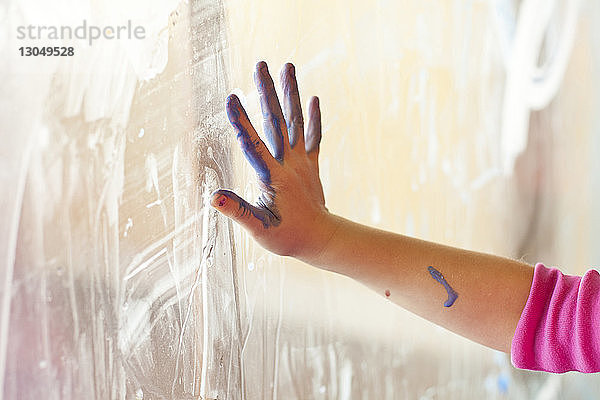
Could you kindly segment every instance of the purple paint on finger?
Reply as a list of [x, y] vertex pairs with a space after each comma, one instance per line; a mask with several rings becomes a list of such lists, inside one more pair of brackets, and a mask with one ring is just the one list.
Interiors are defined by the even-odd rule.
[[267, 65], [263, 60], [256, 65], [255, 80], [259, 95], [263, 117], [263, 124], [264, 130], [269, 142], [273, 156], [277, 160], [282, 161], [284, 152], [283, 128], [285, 123], [273, 81], [269, 73]]
[[211, 203], [215, 206], [222, 207], [228, 202], [237, 203], [238, 207], [237, 218], [243, 218], [251, 215], [260, 221], [265, 229], [279, 225], [281, 221], [279, 214], [275, 205], [271, 202], [267, 202], [263, 193], [259, 198], [257, 207], [251, 204], [230, 190], [223, 189], [219, 189], [211, 195], [213, 199]]
[[287, 63], [282, 70], [281, 79], [284, 94], [283, 103], [284, 117], [286, 124], [291, 149], [294, 148], [298, 140], [303, 138], [304, 132], [304, 123], [298, 88], [295, 73], [295, 68], [292, 63]]
[[432, 266], [428, 266], [428, 270], [432, 277], [441, 284], [446, 290], [448, 294], [448, 298], [444, 303], [444, 307], [448, 307], [452, 306], [458, 297], [458, 293], [454, 291], [452, 287], [447, 282], [442, 274]]
[[260, 144], [258, 136], [254, 141], [248, 131], [243, 125], [240, 120], [243, 112], [245, 120], [249, 121], [247, 116], [238, 98], [234, 95], [230, 95], [227, 100], [227, 106], [226, 108], [228, 117], [231, 124], [235, 129], [237, 133], [237, 138], [246, 157], [259, 177], [260, 180], [266, 184], [270, 184], [271, 180], [270, 171], [262, 155], [257, 150], [257, 148]]
[[264, 206], [258, 207], [253, 206], [243, 200], [238, 203], [238, 207], [241, 211], [240, 217], [243, 217], [251, 214], [260, 221], [262, 222], [264, 228], [267, 229], [273, 226], [278, 226], [280, 223], [280, 218], [270, 209]]

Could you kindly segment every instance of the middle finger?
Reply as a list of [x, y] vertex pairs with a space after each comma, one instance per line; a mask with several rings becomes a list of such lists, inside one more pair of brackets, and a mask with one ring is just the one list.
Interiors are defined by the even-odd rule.
[[289, 141], [286, 127], [281, 108], [274, 85], [273, 81], [268, 71], [267, 65], [263, 60], [257, 64], [255, 74], [255, 83], [257, 87], [263, 116], [263, 122], [264, 130], [268, 140], [273, 157], [279, 161], [283, 161], [285, 149], [289, 147]]

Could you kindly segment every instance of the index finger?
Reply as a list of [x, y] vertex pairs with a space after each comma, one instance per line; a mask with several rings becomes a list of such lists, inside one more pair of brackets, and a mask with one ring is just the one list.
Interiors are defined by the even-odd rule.
[[236, 131], [238, 141], [246, 158], [252, 166], [263, 183], [270, 184], [271, 180], [271, 169], [276, 163], [263, 142], [258, 135], [251, 123], [237, 96], [231, 94], [227, 99], [226, 110], [230, 122]]

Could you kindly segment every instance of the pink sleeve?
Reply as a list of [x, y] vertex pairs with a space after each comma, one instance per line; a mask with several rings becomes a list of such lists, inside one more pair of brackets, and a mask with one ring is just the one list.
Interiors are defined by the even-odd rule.
[[559, 270], [546, 268], [543, 264], [536, 264], [533, 281], [528, 299], [517, 326], [511, 348], [511, 357], [513, 365], [518, 368], [559, 373], [568, 371], [593, 372], [600, 372], [600, 276], [596, 270], [589, 270], [583, 277], [564, 275]]

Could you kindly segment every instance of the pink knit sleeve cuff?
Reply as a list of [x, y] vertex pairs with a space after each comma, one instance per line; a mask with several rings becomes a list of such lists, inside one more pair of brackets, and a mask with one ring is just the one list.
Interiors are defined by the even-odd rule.
[[537, 263], [529, 296], [519, 321], [512, 341], [511, 354], [512, 363], [517, 368], [560, 373], [568, 371], [593, 372], [600, 372], [600, 276], [596, 270], [589, 270], [583, 277], [564, 275], [557, 269], [547, 268], [542, 264]]

